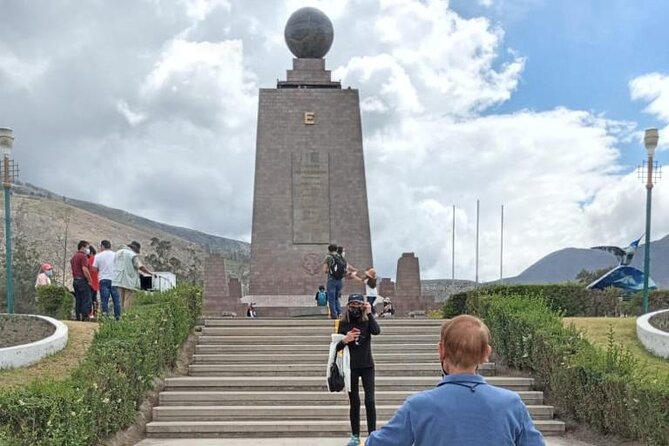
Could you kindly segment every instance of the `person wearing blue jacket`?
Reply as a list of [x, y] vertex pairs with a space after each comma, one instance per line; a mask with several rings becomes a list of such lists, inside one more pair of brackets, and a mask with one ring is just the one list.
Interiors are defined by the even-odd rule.
[[444, 323], [438, 349], [444, 377], [436, 388], [409, 397], [385, 426], [371, 433], [364, 446], [541, 446], [546, 445], [542, 435], [534, 426], [527, 408], [517, 393], [487, 384], [484, 378], [476, 373], [477, 367], [488, 360], [491, 353], [489, 329], [480, 319], [467, 315], [461, 315]]

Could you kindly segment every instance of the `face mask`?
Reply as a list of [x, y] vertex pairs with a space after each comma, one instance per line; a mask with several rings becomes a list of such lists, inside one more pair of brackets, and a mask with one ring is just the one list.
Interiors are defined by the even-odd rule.
[[86, 256], [90, 255], [91, 251], [90, 252], [90, 248], [85, 248], [85, 252], [84, 250], [85, 255], [88, 255]]
[[362, 314], [362, 311], [359, 309], [350, 309], [349, 312], [351, 319], [357, 319], [361, 318]]
[[49, 270], [45, 271], [45, 274], [49, 277], [51, 277], [53, 275], [53, 271], [52, 270]]

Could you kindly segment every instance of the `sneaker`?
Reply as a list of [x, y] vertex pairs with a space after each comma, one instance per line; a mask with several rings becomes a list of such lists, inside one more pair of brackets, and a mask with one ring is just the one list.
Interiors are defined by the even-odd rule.
[[348, 443], [347, 442], [347, 446], [360, 446], [360, 437], [358, 436], [352, 435]]

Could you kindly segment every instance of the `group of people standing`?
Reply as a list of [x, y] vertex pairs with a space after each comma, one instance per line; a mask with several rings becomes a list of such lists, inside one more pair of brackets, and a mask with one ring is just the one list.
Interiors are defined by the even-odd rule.
[[[109, 315], [109, 300], [112, 300], [114, 318], [119, 320], [123, 310], [129, 308], [132, 302], [132, 295], [133, 291], [140, 288], [140, 272], [150, 276], [155, 275], [141, 261], [139, 255], [141, 247], [140, 243], [133, 241], [123, 246], [117, 251], [113, 251], [109, 240], [101, 240], [99, 247], [99, 253], [88, 241], [82, 240], [77, 243], [77, 250], [70, 260], [72, 279], [72, 288], [75, 299], [75, 318], [79, 321], [86, 321], [96, 317], [98, 293], [104, 317]], [[52, 265], [46, 263], [41, 265], [40, 271], [36, 280], [36, 287], [50, 285], [53, 271]]]
[[[375, 303], [378, 296], [378, 285], [377, 274], [374, 268], [370, 267], [364, 271], [364, 277], [358, 276], [358, 270], [346, 261], [344, 248], [335, 244], [328, 245], [328, 252], [323, 265], [323, 271], [327, 276], [326, 287], [319, 287], [315, 298], [318, 303], [322, 298], [324, 292], [331, 319], [339, 319], [342, 315], [342, 310], [340, 302], [341, 294], [344, 284], [344, 279], [349, 279], [364, 283], [365, 287], [365, 301], [369, 303], [371, 308], [372, 313], [376, 314]], [[387, 297], [383, 299], [384, 305], [382, 313], [382, 317], [392, 317], [395, 312], [390, 299]]]

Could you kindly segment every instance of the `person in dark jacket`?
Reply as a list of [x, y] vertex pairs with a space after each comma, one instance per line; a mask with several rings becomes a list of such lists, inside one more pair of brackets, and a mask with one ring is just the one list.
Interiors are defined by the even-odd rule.
[[376, 428], [375, 385], [375, 378], [374, 363], [371, 346], [371, 336], [380, 334], [380, 328], [372, 313], [371, 305], [365, 301], [365, 297], [359, 294], [351, 294], [348, 299], [347, 307], [339, 322], [338, 333], [346, 336], [337, 346], [337, 352], [348, 346], [350, 354], [351, 388], [349, 393], [350, 409], [350, 420], [352, 432], [351, 438], [347, 446], [360, 446], [360, 412], [359, 379], [362, 379], [364, 391], [368, 433], [373, 432]]

